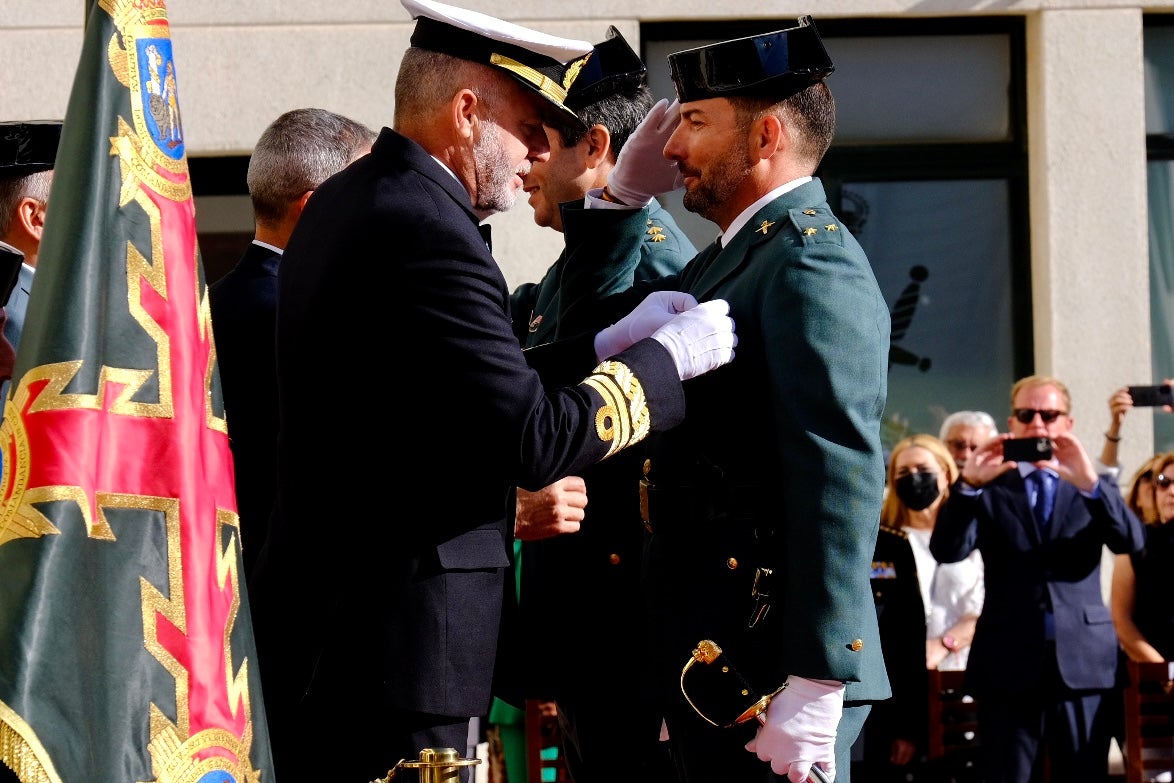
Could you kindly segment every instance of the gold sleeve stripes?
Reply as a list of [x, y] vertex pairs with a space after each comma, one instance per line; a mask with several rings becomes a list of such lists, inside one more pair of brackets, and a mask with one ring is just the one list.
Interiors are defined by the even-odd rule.
[[583, 383], [596, 391], [603, 399], [603, 404], [596, 413], [596, 433], [601, 440], [611, 444], [605, 457], [645, 439], [650, 430], [650, 414], [641, 384], [630, 367], [620, 362], [609, 360], [598, 365]]

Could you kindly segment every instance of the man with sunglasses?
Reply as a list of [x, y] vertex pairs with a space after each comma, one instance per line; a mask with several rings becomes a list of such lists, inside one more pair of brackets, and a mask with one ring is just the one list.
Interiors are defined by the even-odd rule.
[[[978, 547], [985, 563], [986, 600], [971, 647], [966, 683], [978, 702], [984, 780], [1034, 783], [1043, 779], [1046, 756], [1053, 780], [1107, 781], [1108, 753], [1120, 706], [1116, 694], [1119, 688], [1118, 647], [1112, 619], [1101, 591], [1102, 547], [1120, 555], [1140, 550], [1144, 537], [1142, 524], [1126, 505], [1113, 479], [1101, 476], [1073, 431], [1070, 394], [1064, 383], [1052, 377], [1034, 375], [1016, 381], [1011, 391], [1012, 414], [1008, 420], [1009, 433], [984, 444], [971, 455], [940, 513], [929, 546], [939, 562], [958, 562]], [[1010, 439], [1041, 438], [1051, 443], [1052, 457], [1033, 462], [1007, 460], [1003, 451]]]

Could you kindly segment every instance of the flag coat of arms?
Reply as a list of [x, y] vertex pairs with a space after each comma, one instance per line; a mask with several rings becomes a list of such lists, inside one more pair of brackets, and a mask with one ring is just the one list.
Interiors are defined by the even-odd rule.
[[0, 437], [0, 758], [25, 783], [262, 783], [274, 780], [241, 559], [232, 471], [204, 278], [199, 255], [172, 43], [164, 0], [93, 0], [63, 128], [38, 265]]

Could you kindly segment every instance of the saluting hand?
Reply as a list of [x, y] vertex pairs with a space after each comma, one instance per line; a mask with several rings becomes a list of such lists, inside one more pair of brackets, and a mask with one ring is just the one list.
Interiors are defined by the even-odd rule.
[[676, 163], [664, 157], [664, 148], [680, 122], [679, 102], [661, 99], [652, 108], [625, 143], [615, 165], [608, 175], [607, 192], [624, 204], [636, 207], [645, 207], [655, 196], [682, 188], [685, 181]]

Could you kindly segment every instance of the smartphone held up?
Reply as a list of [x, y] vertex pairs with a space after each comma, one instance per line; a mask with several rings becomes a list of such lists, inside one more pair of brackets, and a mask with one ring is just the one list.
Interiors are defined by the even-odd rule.
[[1174, 405], [1174, 390], [1169, 383], [1159, 385], [1145, 385], [1127, 386], [1134, 407], [1156, 407]]
[[1053, 459], [1052, 441], [1046, 437], [1009, 438], [1003, 442], [1003, 451], [1004, 461], [1027, 462], [1035, 462]]

